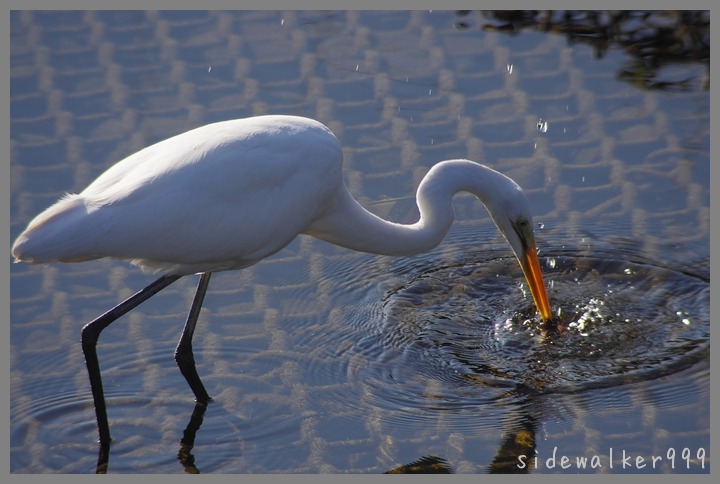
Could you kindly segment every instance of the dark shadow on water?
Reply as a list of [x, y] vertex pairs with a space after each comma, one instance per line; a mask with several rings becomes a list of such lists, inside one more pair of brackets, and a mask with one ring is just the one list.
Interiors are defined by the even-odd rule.
[[490, 474], [528, 474], [532, 471], [531, 458], [535, 455], [536, 443], [536, 430], [537, 426], [535, 418], [530, 415], [524, 415], [517, 419], [517, 426], [506, 430], [503, 438], [501, 446], [492, 462], [488, 467], [487, 472]]
[[[710, 11], [554, 11], [518, 10], [514, 11], [482, 11], [482, 16], [488, 21], [479, 28], [483, 30], [516, 35], [523, 31], [530, 31], [560, 34], [566, 37], [569, 45], [582, 44], [591, 46], [597, 59], [602, 59], [610, 49], [621, 49], [629, 58], [617, 73], [618, 79], [645, 90], [679, 91], [710, 90]], [[700, 80], [688, 72], [679, 77], [663, 70], [666, 66], [700, 64], [705, 66], [705, 73]], [[457, 11], [456, 28], [463, 30], [472, 28], [469, 11]]]
[[386, 474], [449, 474], [453, 473], [452, 468], [445, 459], [435, 456], [424, 456], [413, 462], [412, 463], [398, 466], [384, 473]]

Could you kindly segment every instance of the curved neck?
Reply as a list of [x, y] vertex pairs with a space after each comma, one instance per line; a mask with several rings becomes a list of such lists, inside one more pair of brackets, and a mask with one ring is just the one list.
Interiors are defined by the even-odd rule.
[[344, 184], [336, 194], [331, 207], [303, 232], [321, 239], [354, 250], [385, 255], [410, 255], [428, 251], [440, 243], [448, 231], [454, 220], [452, 197], [460, 191], [467, 191], [477, 196], [492, 214], [492, 207], [488, 205], [487, 200], [492, 200], [497, 187], [506, 187], [508, 182], [515, 185], [509, 178], [485, 166], [466, 160], [452, 160], [439, 163], [432, 167], [420, 184], [417, 193], [417, 204], [421, 218], [413, 224], [405, 225], [384, 220], [363, 208], [350, 194]]

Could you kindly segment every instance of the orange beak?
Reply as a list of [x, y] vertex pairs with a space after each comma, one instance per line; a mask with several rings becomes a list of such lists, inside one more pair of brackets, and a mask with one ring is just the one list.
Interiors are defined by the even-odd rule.
[[536, 248], [534, 243], [530, 243], [523, 252], [522, 260], [520, 258], [520, 264], [530, 288], [534, 301], [543, 321], [547, 321], [551, 318], [552, 314], [547, 296]]

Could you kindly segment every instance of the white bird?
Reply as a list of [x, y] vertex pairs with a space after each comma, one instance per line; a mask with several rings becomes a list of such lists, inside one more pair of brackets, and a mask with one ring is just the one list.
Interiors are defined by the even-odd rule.
[[363, 208], [352, 196], [343, 181], [341, 144], [329, 129], [315, 120], [292, 116], [260, 116], [206, 125], [151, 145], [113, 165], [80, 193], [67, 195], [33, 219], [15, 241], [11, 250], [15, 260], [31, 263], [76, 262], [102, 258], [125, 259], [147, 271], [163, 274], [158, 280], [82, 328], [82, 342], [91, 383], [101, 443], [106, 446], [111, 441], [96, 349], [99, 333], [111, 323], [183, 275], [202, 273], [197, 292], [175, 355], [179, 366], [200, 404], [211, 401], [196, 371], [190, 342], [211, 272], [246, 268], [280, 250], [302, 233], [357, 251], [396, 256], [418, 254], [439, 245], [453, 222], [452, 198], [458, 191], [470, 192], [482, 202], [511, 247], [523, 271], [542, 321], [548, 321], [552, 316], [540, 268], [533, 234], [531, 209], [523, 190], [510, 178], [486, 166], [467, 160], [446, 160], [433, 166], [417, 188], [417, 203], [421, 217], [416, 223], [405, 225], [386, 221]]

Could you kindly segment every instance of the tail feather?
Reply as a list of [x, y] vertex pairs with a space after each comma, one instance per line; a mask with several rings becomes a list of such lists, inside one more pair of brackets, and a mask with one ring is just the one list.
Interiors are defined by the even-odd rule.
[[82, 197], [78, 195], [67, 195], [33, 219], [28, 226], [17, 238], [12, 247], [12, 253], [16, 262], [45, 263], [60, 261], [65, 262], [73, 262], [93, 259], [98, 257], [92, 254], [91, 243], [83, 231], [78, 228], [89, 213]]

